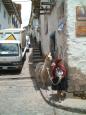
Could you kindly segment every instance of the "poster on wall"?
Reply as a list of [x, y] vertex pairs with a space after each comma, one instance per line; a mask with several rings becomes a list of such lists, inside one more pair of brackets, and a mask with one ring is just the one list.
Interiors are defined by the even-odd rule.
[[80, 36], [81, 37], [86, 36], [86, 6], [76, 6], [76, 36], [79, 37]]
[[64, 18], [62, 18], [58, 20], [58, 31], [60, 32], [64, 31]]
[[77, 21], [76, 24], [76, 36], [86, 36], [86, 21]]
[[76, 19], [79, 21], [86, 21], [86, 6], [76, 6]]

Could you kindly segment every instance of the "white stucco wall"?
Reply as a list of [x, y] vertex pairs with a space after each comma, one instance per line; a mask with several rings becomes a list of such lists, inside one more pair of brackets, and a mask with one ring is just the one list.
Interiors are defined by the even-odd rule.
[[[1, 6], [0, 17], [0, 21], [1, 29], [8, 28], [9, 26], [8, 19], [9, 21], [9, 16], [7, 11], [2, 2], [1, 1]], [[4, 10], [6, 13], [6, 18], [4, 18]]]
[[59, 32], [58, 29], [59, 22], [62, 18], [63, 16], [64, 23], [66, 23], [65, 8], [65, 1], [64, 4], [64, 11], [62, 11], [62, 4], [64, 0], [59, 0], [61, 1], [57, 0], [56, 4], [53, 9], [51, 13], [51, 14], [48, 19], [49, 23], [49, 31], [48, 35], [50, 36], [50, 35], [54, 30], [56, 32], [55, 37], [55, 56], [63, 59], [63, 62], [65, 62], [67, 56], [66, 55], [67, 46], [66, 43], [67, 45], [66, 40], [67, 38], [65, 36], [65, 29], [62, 30], [64, 31]]
[[41, 15], [40, 19], [41, 21], [40, 20], [41, 30], [41, 37], [40, 35], [41, 39], [42, 51], [45, 56], [49, 51], [49, 41], [48, 34], [45, 34], [45, 25], [44, 27], [45, 23], [44, 25], [45, 21], [44, 23], [45, 19], [44, 21], [44, 15]]
[[[57, 31], [58, 23], [58, 19], [61, 14], [59, 14], [59, 6], [62, 4], [60, 3], [64, 0], [59, 0], [61, 1], [57, 0], [56, 4], [53, 8], [50, 14], [47, 14], [47, 19], [46, 21], [45, 16], [43, 15], [40, 16], [41, 24], [40, 23], [41, 27], [41, 37], [42, 45], [43, 53], [46, 54], [50, 51], [50, 35], [53, 34], [51, 33], [55, 31], [56, 33], [56, 45], [58, 45], [58, 48], [60, 43], [58, 44], [60, 37], [61, 36], [62, 38], [61, 34], [59, 35]], [[48, 32], [49, 33], [45, 34], [45, 24], [47, 20], [48, 23]]]
[[[67, 0], [67, 15], [66, 13], [67, 17], [67, 33], [68, 31], [67, 36], [68, 34], [67, 38], [68, 50], [67, 54], [68, 58], [69, 74], [72, 78], [73, 76], [73, 79], [77, 79], [78, 80], [78, 84], [81, 85], [81, 81], [83, 85], [84, 83], [86, 87], [86, 82], [85, 84], [86, 80], [86, 37], [76, 37], [75, 25], [76, 21], [76, 6], [80, 5], [84, 5], [86, 4], [86, 0]], [[77, 82], [76, 83], [77, 85]]]
[[63, 0], [58, 0], [57, 0], [56, 4], [52, 10], [51, 14], [47, 15], [48, 23], [48, 32], [49, 33], [45, 34], [45, 21], [44, 15], [41, 15], [40, 19], [41, 21], [40, 26], [41, 24], [41, 38], [43, 53], [46, 54], [50, 49], [49, 50], [50, 40], [50, 34], [55, 31], [56, 31], [56, 50], [58, 54], [63, 60], [64, 63], [68, 65], [68, 76], [70, 88], [72, 87], [73, 90], [80, 90], [81, 87], [84, 86], [83, 91], [86, 85], [86, 37], [76, 37], [75, 25], [76, 21], [76, 6], [80, 5], [84, 5], [86, 4], [86, 0], [64, 0], [65, 1], [64, 7], [65, 5], [64, 9], [65, 27], [64, 31], [62, 32], [58, 32], [58, 21], [60, 16], [62, 15], [59, 9], [60, 5]]
[[75, 30], [76, 16], [76, 6], [81, 4], [82, 2], [84, 5], [84, 1], [86, 5], [86, 0], [75, 0], [77, 1], [73, 0], [68, 0], [68, 11], [67, 9], [68, 13], [67, 23], [68, 35], [69, 35], [68, 38], [68, 44], [69, 48], [68, 53], [69, 57], [68, 55], [69, 65], [73, 67], [73, 66], [78, 68], [79, 69], [84, 73], [86, 74], [86, 63], [85, 65], [86, 61], [86, 37], [76, 37]]
[[[12, 23], [12, 15], [9, 15], [7, 10], [4, 5], [3, 2], [0, 2], [1, 5], [0, 6], [1, 6], [0, 11], [0, 29], [11, 28], [15, 27], [14, 26]], [[17, 20], [18, 27], [21, 27], [21, 25], [16, 16], [15, 15], [15, 20]], [[4, 19], [4, 11], [6, 15]]]

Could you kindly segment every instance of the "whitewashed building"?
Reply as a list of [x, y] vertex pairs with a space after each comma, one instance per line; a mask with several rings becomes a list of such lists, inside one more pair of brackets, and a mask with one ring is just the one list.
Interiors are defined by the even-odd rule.
[[10, 28], [13, 27], [11, 28], [16, 27], [17, 28], [21, 26], [21, 13], [20, 12], [21, 8], [18, 8], [22, 6], [15, 4], [10, 0], [0, 0], [0, 29]]
[[68, 63], [70, 79], [73, 79], [70, 81], [73, 81], [74, 87], [77, 90], [82, 90], [86, 91], [86, 0], [67, 0], [66, 3], [66, 18], [67, 16], [66, 26], [67, 32], [66, 30], [67, 45], [68, 49], [67, 50], [67, 61], [68, 59], [67, 63]]
[[33, 12], [34, 12], [36, 16], [38, 16], [40, 30], [39, 33], [39, 39], [41, 42], [43, 55], [46, 55], [50, 50], [53, 54], [54, 58], [58, 57], [63, 59], [63, 63], [66, 65], [68, 72], [68, 76], [69, 90], [77, 91], [81, 91], [82, 90], [86, 91], [86, 8], [85, 3], [86, 5], [86, 0], [42, 0], [40, 1], [40, 5], [36, 5], [39, 4], [37, 1], [38, 0], [32, 0], [33, 4]]

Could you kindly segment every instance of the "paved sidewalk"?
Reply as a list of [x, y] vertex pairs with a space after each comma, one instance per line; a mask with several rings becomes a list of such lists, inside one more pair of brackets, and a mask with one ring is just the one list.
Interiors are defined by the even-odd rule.
[[70, 96], [68, 96], [60, 103], [59, 103], [57, 98], [56, 95], [56, 91], [52, 91], [51, 89], [47, 90], [41, 89], [40, 87], [40, 91], [42, 96], [47, 103], [59, 108], [59, 109], [63, 109], [69, 111], [67, 110], [71, 111], [70, 110], [74, 112], [83, 113], [81, 114], [86, 113], [86, 99], [75, 98]]
[[76, 97], [71, 96], [71, 94], [67, 93], [67, 95], [65, 99], [60, 103], [59, 102], [56, 95], [56, 91], [52, 91], [52, 90], [49, 86], [49, 90], [45, 90], [41, 88], [40, 87], [40, 92], [45, 101], [49, 104], [59, 108], [60, 109], [67, 110], [68, 111], [75, 112], [83, 114], [86, 114], [86, 99], [74, 98]]

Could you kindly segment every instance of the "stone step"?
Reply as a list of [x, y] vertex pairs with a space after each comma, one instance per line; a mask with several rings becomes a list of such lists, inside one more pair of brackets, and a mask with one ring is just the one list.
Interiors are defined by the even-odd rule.
[[44, 60], [34, 60], [33, 63], [34, 64], [36, 65], [37, 64], [41, 62], [44, 62]]
[[36, 67], [36, 64], [40, 62], [44, 62], [44, 60], [40, 53], [40, 52], [39, 48], [35, 48], [37, 47], [33, 48], [33, 58], [32, 56], [33, 61], [34, 65], [33, 63], [34, 67]]
[[33, 59], [33, 62], [42, 62], [45, 61], [41, 58], [37, 59], [39, 58], [35, 59]]
[[40, 55], [40, 52], [33, 52], [33, 55]]
[[39, 48], [33, 48], [33, 50], [39, 50]]
[[38, 58], [39, 59], [43, 57], [39, 55], [33, 55], [33, 59], [37, 58], [36, 59]]
[[35, 48], [32, 49], [34, 50], [39, 50], [39, 47], [35, 47]]
[[40, 52], [40, 50], [38, 49], [33, 49], [33, 52], [37, 51], [35, 52]]

